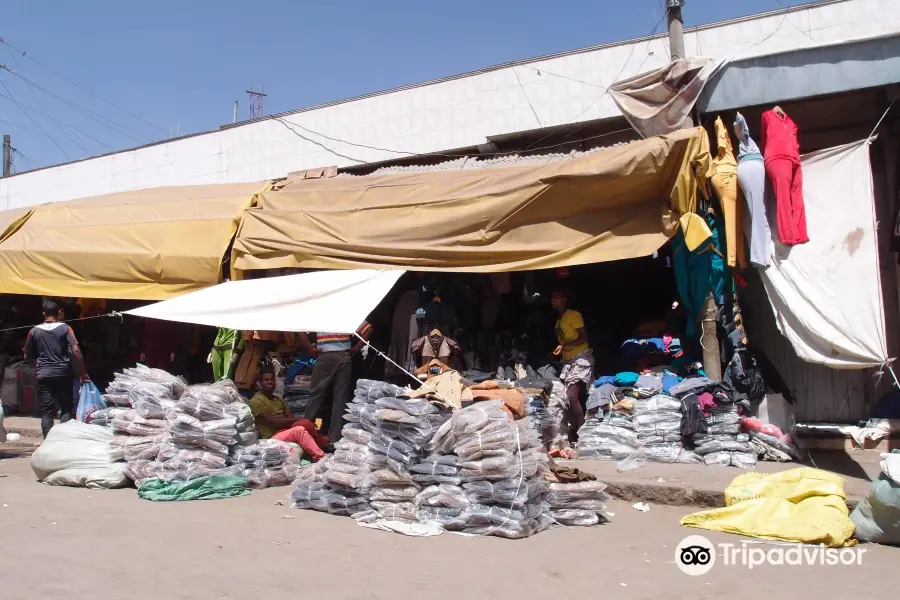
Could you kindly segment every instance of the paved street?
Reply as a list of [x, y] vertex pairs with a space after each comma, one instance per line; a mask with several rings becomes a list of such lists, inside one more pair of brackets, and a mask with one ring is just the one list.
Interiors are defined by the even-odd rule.
[[858, 598], [888, 598], [896, 595], [894, 571], [900, 557], [900, 549], [868, 545], [861, 567], [762, 567], [752, 570], [718, 565], [706, 576], [691, 577], [680, 572], [674, 564], [674, 548], [686, 534], [703, 534], [715, 542], [740, 542], [740, 537], [679, 528], [678, 519], [692, 509], [651, 505], [650, 513], [641, 513], [619, 500], [610, 505], [611, 523], [601, 527], [556, 529], [519, 541], [451, 535], [420, 539], [364, 529], [348, 519], [275, 505], [286, 498], [288, 487], [256, 491], [246, 497], [219, 501], [155, 504], [139, 499], [133, 489], [108, 491], [50, 487], [35, 483], [27, 459], [0, 453], [0, 515], [2, 582], [0, 598], [139, 599], [286, 597], [295, 593], [305, 597], [371, 600], [462, 598], [520, 599], [525, 598], [704, 598], [827, 597], [844, 590]]

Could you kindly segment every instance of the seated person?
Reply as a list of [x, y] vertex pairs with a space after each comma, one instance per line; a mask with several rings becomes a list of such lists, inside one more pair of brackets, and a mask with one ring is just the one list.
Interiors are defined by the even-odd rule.
[[264, 368], [257, 383], [259, 390], [249, 402], [261, 439], [271, 439], [298, 444], [314, 463], [326, 456], [323, 448], [329, 441], [317, 431], [314, 424], [308, 419], [293, 417], [284, 399], [274, 395], [276, 380], [274, 369]]

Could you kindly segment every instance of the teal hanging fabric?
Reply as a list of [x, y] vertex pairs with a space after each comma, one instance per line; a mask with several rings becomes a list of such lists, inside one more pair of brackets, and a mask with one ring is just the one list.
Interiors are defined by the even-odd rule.
[[709, 289], [713, 269], [711, 258], [714, 254], [709, 244], [703, 245], [694, 252], [688, 251], [683, 234], [680, 228], [672, 239], [673, 267], [675, 274], [676, 284], [686, 315], [685, 337], [690, 340], [699, 340], [698, 320]]

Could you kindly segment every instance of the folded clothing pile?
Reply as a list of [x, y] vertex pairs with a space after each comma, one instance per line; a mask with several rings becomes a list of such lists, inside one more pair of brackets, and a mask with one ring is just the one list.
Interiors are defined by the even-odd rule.
[[525, 410], [525, 414], [529, 419], [532, 426], [538, 434], [542, 444], [547, 448], [551, 446], [556, 432], [554, 427], [554, 423], [547, 406], [548, 400], [544, 394], [530, 393], [526, 395]]
[[99, 426], [112, 427], [113, 420], [117, 417], [129, 412], [130, 408], [113, 406], [91, 412], [88, 416], [85, 422]]
[[[166, 481], [187, 481], [200, 477], [216, 475], [232, 475], [241, 476], [246, 466], [232, 464], [231, 448], [239, 443], [255, 443], [256, 435], [249, 409], [231, 381], [226, 380], [214, 384], [191, 386], [180, 393], [178, 400], [164, 395], [165, 390], [152, 388], [153, 394], [146, 394], [144, 383], [135, 384], [132, 388], [134, 411], [161, 418], [147, 418], [137, 415], [125, 429], [119, 423], [121, 417], [113, 422], [113, 427], [125, 433], [150, 437], [150, 425], [154, 426], [153, 431], [154, 442], [141, 444], [132, 441], [120, 440], [127, 466], [126, 472], [135, 482], [138, 487], [146, 480], [156, 478]], [[293, 479], [281, 476], [285, 483]]]
[[[375, 416], [378, 411], [395, 404], [404, 389], [383, 382], [361, 379], [357, 383], [353, 400], [347, 404], [342, 438], [335, 444], [335, 454], [330, 458], [302, 471], [291, 499], [296, 508], [307, 508], [344, 516], [372, 519], [376, 513], [370, 504], [369, 492], [377, 482], [382, 485], [393, 483], [409, 485], [412, 480], [399, 474], [400, 469], [389, 469], [388, 464], [389, 455], [393, 464], [400, 464], [397, 459], [409, 451], [398, 443], [385, 442], [382, 430], [383, 420]], [[381, 417], [388, 416], [396, 420], [408, 421], [409, 413], [400, 410], [401, 414], [381, 413]]]
[[602, 513], [611, 497], [605, 492], [606, 484], [596, 481], [582, 481], [570, 483], [549, 483], [545, 499], [550, 507], [549, 515], [558, 524], [566, 526], [591, 526], [607, 521]]
[[631, 456], [640, 445], [634, 427], [633, 415], [636, 400], [631, 397], [624, 397], [611, 405], [609, 413], [604, 417], [599, 412], [586, 419], [584, 424], [579, 430], [579, 437], [577, 445], [578, 457], [585, 459], [620, 460]]
[[357, 520], [364, 522], [373, 522], [381, 519], [417, 522], [415, 500], [423, 486], [413, 480], [413, 469], [423, 458], [426, 446], [432, 439], [440, 426], [450, 418], [449, 411], [441, 408], [426, 399], [404, 399], [393, 396], [385, 396], [374, 400], [363, 414], [369, 416], [361, 421], [361, 427], [372, 436], [367, 446], [372, 469], [371, 486], [367, 493], [371, 510], [367, 513], [356, 515]]
[[[543, 530], [552, 523], [547, 513], [548, 507], [543, 500], [547, 459], [537, 434], [527, 419], [512, 422], [508, 419], [500, 401], [488, 401], [474, 404], [458, 411], [441, 427], [429, 446], [435, 455], [454, 455], [459, 458], [459, 476], [467, 505], [461, 501], [456, 486], [446, 483], [440, 493], [430, 492], [417, 499], [419, 513], [449, 530], [480, 535], [493, 535], [510, 538], [527, 537]], [[433, 464], [441, 464], [435, 458]]]
[[639, 447], [634, 454], [620, 464], [620, 469], [627, 470], [636, 467], [646, 461], [657, 462], [696, 464], [703, 461], [696, 453], [683, 447], [681, 431], [682, 419], [681, 401], [667, 394], [658, 394], [647, 398], [636, 400], [633, 421]]
[[295, 480], [299, 472], [299, 465], [302, 452], [298, 447], [292, 444], [272, 439], [266, 439], [247, 446], [235, 445], [231, 450], [230, 458], [233, 464], [241, 469], [240, 475], [248, 480], [248, 487], [259, 489], [276, 486], [287, 485]]
[[300, 415], [304, 414], [309, 398], [311, 381], [311, 377], [306, 375], [297, 375], [290, 382], [286, 380], [284, 387], [284, 399], [293, 415]]
[[[107, 387], [106, 392], [103, 397], [108, 406], [133, 406], [136, 400], [151, 397], [164, 397], [178, 400], [188, 387], [183, 379], [160, 369], [155, 369], [139, 364], [135, 367], [124, 369], [122, 373], [116, 373], [113, 380]], [[132, 394], [133, 387], [141, 383], [143, 390], [138, 390], [137, 394]]]
[[548, 426], [549, 447], [551, 451], [564, 450], [571, 448], [569, 437], [569, 403], [565, 386], [562, 381], [554, 377], [552, 381], [551, 391], [547, 405], [547, 410], [549, 415]]
[[745, 469], [755, 469], [757, 462], [757, 450], [751, 443], [748, 435], [740, 432], [740, 419], [737, 408], [733, 403], [717, 403], [717, 407], [709, 409], [706, 418], [708, 426], [708, 433], [704, 434], [700, 433], [695, 434], [693, 438], [696, 453], [701, 456], [707, 465], [733, 466]]

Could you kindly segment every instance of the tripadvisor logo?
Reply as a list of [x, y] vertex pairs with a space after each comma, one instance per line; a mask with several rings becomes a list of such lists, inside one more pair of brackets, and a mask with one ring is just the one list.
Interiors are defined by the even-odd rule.
[[809, 545], [790, 543], [770, 542], [776, 546], [754, 544], [746, 542], [714, 544], [704, 536], [692, 535], [685, 538], [675, 547], [675, 563], [681, 571], [689, 575], [698, 576], [708, 573], [717, 563], [722, 565], [743, 567], [751, 570], [762, 565], [785, 566], [835, 566], [839, 565], [848, 566], [861, 565], [863, 555], [867, 549], [858, 547], [830, 548], [820, 545]]

